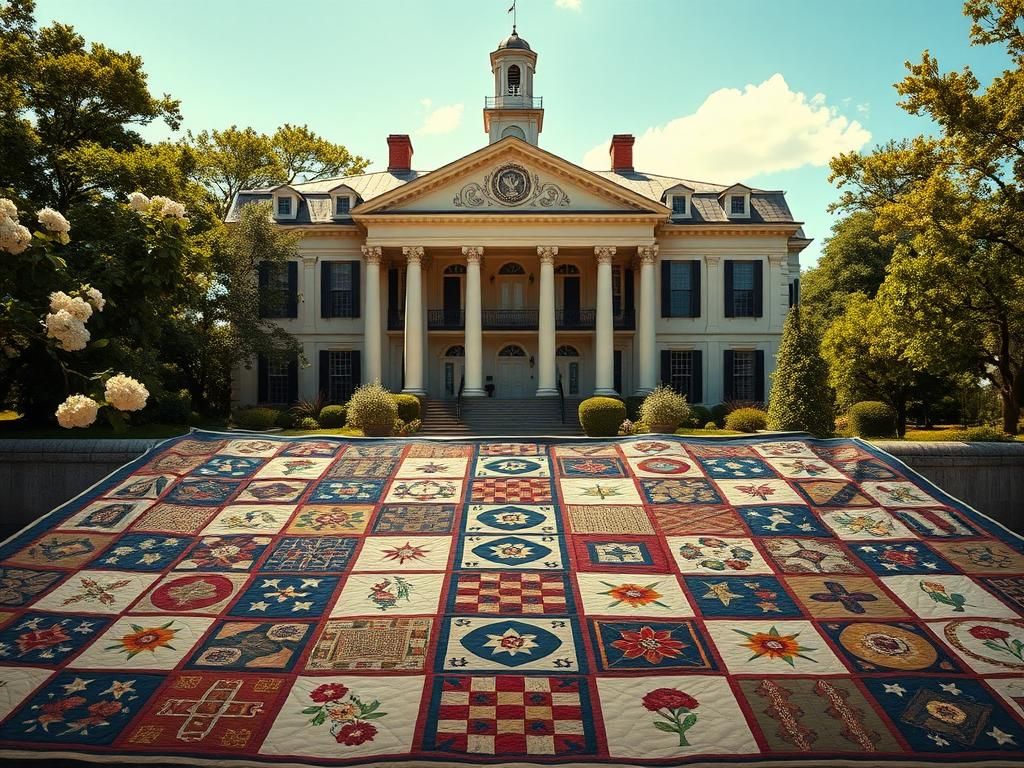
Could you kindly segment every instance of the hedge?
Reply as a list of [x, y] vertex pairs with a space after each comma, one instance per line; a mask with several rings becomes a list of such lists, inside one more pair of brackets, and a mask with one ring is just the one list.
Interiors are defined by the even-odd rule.
[[626, 408], [623, 402], [617, 399], [608, 397], [592, 397], [581, 402], [578, 409], [579, 421], [586, 435], [597, 437], [609, 437], [616, 436], [621, 425], [627, 418]]
[[860, 401], [849, 408], [848, 415], [849, 427], [853, 435], [866, 438], [877, 438], [896, 437], [897, 433], [896, 416], [895, 411], [888, 405], [879, 401]]
[[766, 428], [767, 422], [767, 414], [762, 410], [755, 408], [739, 408], [728, 414], [725, 420], [725, 425], [727, 429], [748, 433], [752, 433]]
[[328, 405], [321, 410], [317, 420], [322, 428], [336, 428], [344, 426], [346, 422], [346, 408], [342, 405]]

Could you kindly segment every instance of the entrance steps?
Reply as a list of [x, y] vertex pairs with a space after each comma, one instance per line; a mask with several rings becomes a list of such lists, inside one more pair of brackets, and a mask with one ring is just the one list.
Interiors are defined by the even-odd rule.
[[422, 399], [421, 414], [422, 427], [416, 435], [430, 437], [467, 437], [473, 434], [467, 425], [459, 421], [456, 415], [456, 402], [451, 400]]
[[578, 436], [582, 434], [577, 415], [578, 400], [565, 400], [566, 417], [564, 425], [561, 420], [559, 397], [534, 398], [522, 399], [464, 398], [462, 402], [462, 417], [465, 424], [475, 436]]

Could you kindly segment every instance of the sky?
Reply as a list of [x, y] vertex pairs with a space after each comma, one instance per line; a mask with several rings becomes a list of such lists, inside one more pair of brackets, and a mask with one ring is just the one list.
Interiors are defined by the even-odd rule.
[[[826, 210], [838, 193], [828, 182], [828, 159], [839, 152], [869, 149], [886, 141], [933, 131], [931, 122], [900, 110], [893, 85], [905, 75], [904, 63], [929, 48], [945, 71], [970, 65], [983, 84], [1008, 66], [1002, 49], [970, 46], [960, 0], [630, 0], [518, 0], [518, 31], [539, 55], [533, 90], [544, 99], [545, 117], [540, 147], [593, 170], [608, 168], [608, 144], [613, 133], [634, 133], [636, 169], [702, 181], [786, 190], [791, 210], [815, 241], [801, 257], [804, 267], [814, 264], [835, 217]], [[153, 90], [181, 99], [185, 131], [246, 125], [267, 133], [284, 123], [303, 124], [371, 161], [371, 170], [386, 168], [388, 133], [412, 135], [415, 168], [429, 171], [487, 144], [481, 113], [484, 97], [494, 90], [488, 55], [511, 30], [510, 0], [302, 0], [296, 3], [279, 0], [37, 0], [37, 21], [70, 23], [87, 39], [141, 56]], [[143, 132], [151, 140], [176, 137], [164, 124], [153, 124]]]

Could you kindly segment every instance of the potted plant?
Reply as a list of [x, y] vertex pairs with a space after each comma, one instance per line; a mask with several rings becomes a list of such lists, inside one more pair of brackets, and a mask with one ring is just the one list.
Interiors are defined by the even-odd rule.
[[493, 397], [495, 390], [495, 386], [493, 382], [493, 376], [488, 375], [486, 378], [486, 383], [484, 388], [487, 393], [488, 397]]
[[375, 437], [391, 436], [398, 413], [398, 407], [391, 393], [377, 381], [357, 388], [348, 402], [346, 412], [348, 424], [361, 429], [366, 436]]
[[689, 420], [691, 416], [691, 411], [684, 396], [663, 385], [659, 385], [646, 396], [639, 410], [640, 420], [648, 425], [649, 432], [669, 434], [674, 433], [680, 424]]

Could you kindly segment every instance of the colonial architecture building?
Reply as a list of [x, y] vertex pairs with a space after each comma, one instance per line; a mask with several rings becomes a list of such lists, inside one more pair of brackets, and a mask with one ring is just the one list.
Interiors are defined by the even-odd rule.
[[380, 380], [389, 388], [436, 398], [492, 397], [501, 399], [555, 396], [560, 386], [566, 397], [644, 393], [663, 380], [689, 396], [690, 402], [712, 404], [728, 400], [764, 400], [786, 312], [798, 297], [799, 253], [808, 243], [780, 191], [755, 189], [740, 183], [716, 184], [666, 176], [633, 167], [631, 134], [611, 137], [608, 169], [592, 173], [538, 146], [544, 118], [543, 100], [534, 93], [537, 54], [515, 31], [490, 54], [495, 93], [484, 100], [483, 121], [489, 144], [432, 172], [413, 170], [413, 146], [408, 135], [389, 135], [387, 171], [241, 192], [229, 218], [250, 201], [269, 200], [278, 225], [303, 232], [298, 259], [286, 265], [264, 265], [259, 278], [280, 301], [269, 302], [265, 310], [300, 340], [307, 365], [258, 361], [236, 372], [235, 397], [239, 404], [282, 404], [323, 391], [334, 401], [344, 401], [358, 383]]

